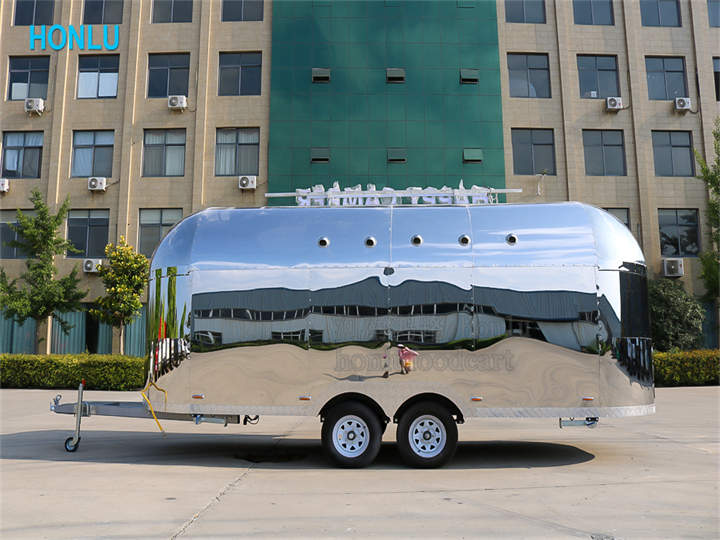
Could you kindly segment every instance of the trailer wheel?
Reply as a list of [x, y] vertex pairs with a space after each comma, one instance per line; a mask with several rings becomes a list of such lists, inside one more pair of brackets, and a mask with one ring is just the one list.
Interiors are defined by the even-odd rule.
[[382, 430], [379, 418], [370, 408], [360, 402], [345, 402], [334, 406], [327, 414], [322, 429], [322, 441], [323, 447], [330, 460], [340, 467], [353, 468], [365, 467], [372, 463], [379, 451], [381, 442]]
[[396, 438], [400, 454], [405, 463], [411, 466], [421, 468], [432, 468], [439, 467], [449, 462], [455, 452], [457, 444], [457, 426], [450, 412], [442, 405], [432, 402], [421, 402], [409, 408], [401, 417], [398, 423]]
[[78, 439], [77, 443], [73, 444], [73, 437], [68, 437], [65, 441], [64, 446], [66, 451], [69, 452], [75, 452], [79, 446], [80, 442], [80, 437], [78, 437]]

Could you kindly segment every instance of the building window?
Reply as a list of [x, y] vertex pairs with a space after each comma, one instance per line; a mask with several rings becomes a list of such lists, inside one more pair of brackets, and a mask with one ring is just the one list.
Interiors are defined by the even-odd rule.
[[107, 177], [112, 176], [112, 170], [114, 135], [114, 131], [74, 131], [73, 136], [73, 150], [72, 177], [88, 177], [92, 176]]
[[509, 53], [507, 56], [510, 86], [510, 97], [551, 98], [548, 54], [525, 54]]
[[140, 209], [139, 229], [138, 240], [138, 251], [148, 257], [152, 256], [154, 250], [173, 225], [182, 219], [182, 209]]
[[552, 129], [524, 129], [512, 128], [511, 133], [512, 141], [514, 174], [519, 175], [547, 174], [556, 175], [555, 160], [554, 137]]
[[544, 0], [505, 0], [506, 23], [546, 23], [545, 8], [545, 4]]
[[620, 96], [617, 68], [617, 60], [615, 56], [578, 55], [577, 60], [580, 89], [580, 98], [604, 98], [614, 96]]
[[614, 25], [613, 5], [611, 0], [573, 0], [574, 22], [578, 25]]
[[68, 229], [67, 238], [80, 253], [68, 252], [66, 257], [77, 258], [102, 258], [108, 241], [109, 217], [109, 210], [105, 209], [103, 210], [70, 210], [68, 214]]
[[671, 257], [675, 256], [684, 257], [692, 257], [697, 256], [700, 250], [698, 224], [698, 209], [658, 209], [658, 216], [662, 256]]
[[122, 24], [123, 0], [85, 0], [83, 24], [89, 25], [98, 24]]
[[683, 176], [685, 177], [694, 176], [694, 158], [692, 146], [691, 135], [690, 131], [652, 131], [652, 139], [654, 155], [655, 176]]
[[223, 0], [222, 7], [222, 21], [228, 22], [239, 21], [263, 21], [263, 0]]
[[3, 136], [2, 178], [39, 178], [40, 176], [43, 141], [43, 132], [5, 132]]
[[219, 82], [218, 95], [223, 96], [260, 95], [261, 91], [261, 53], [257, 52], [249, 52], [245, 53], [220, 53], [219, 58]]
[[611, 214], [621, 222], [629, 229], [630, 227], [629, 208], [604, 208], [604, 210]]
[[27, 98], [39, 98], [46, 99], [47, 95], [49, 64], [49, 56], [34, 56], [30, 57], [10, 57], [9, 62], [9, 100], [23, 100]]
[[147, 177], [184, 176], [185, 142], [186, 137], [185, 129], [172, 129], [168, 130], [144, 130], [144, 161], [143, 176]]
[[626, 176], [626, 167], [623, 134], [622, 130], [582, 130], [585, 160], [586, 176]]
[[679, 6], [677, 0], [640, 0], [641, 17], [642, 25], [648, 26], [680, 27], [680, 17]]
[[720, 27], [720, 0], [708, 0], [708, 11], [709, 23], [711, 27]]
[[688, 96], [685, 72], [685, 65], [684, 58], [680, 57], [646, 57], [646, 68], [649, 99], [654, 100], [672, 100], [677, 97], [686, 97]]
[[15, 17], [14, 22], [15, 26], [26, 26], [33, 25], [37, 26], [44, 25], [52, 25], [53, 20], [54, 0], [16, 0], [15, 5]]
[[[17, 210], [0, 210], [0, 259], [14, 259], [27, 258], [27, 254], [20, 248], [9, 246], [8, 243], [9, 242], [23, 239], [16, 231], [11, 228], [11, 225], [18, 226], [17, 217]], [[27, 217], [34, 217], [36, 213], [32, 210], [23, 210], [23, 214]]]
[[716, 101], [720, 101], [720, 57], [713, 57], [714, 80]]
[[257, 176], [259, 167], [259, 128], [222, 128], [217, 130], [216, 147], [216, 168], [215, 175], [220, 176], [228, 176], [248, 174]]
[[149, 54], [148, 95], [149, 98], [165, 98], [171, 95], [181, 95], [188, 96], [188, 85], [190, 53], [179, 53], [177, 54]]
[[153, 6], [152, 23], [177, 23], [192, 22], [192, 16], [193, 0], [153, 0]]
[[78, 99], [114, 98], [117, 96], [119, 55], [80, 55], [79, 60], [78, 86], [77, 95]]

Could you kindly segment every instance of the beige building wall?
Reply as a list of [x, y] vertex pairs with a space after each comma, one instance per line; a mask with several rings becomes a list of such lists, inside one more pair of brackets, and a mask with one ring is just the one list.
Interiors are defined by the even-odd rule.
[[[699, 210], [701, 247], [708, 242], [706, 222], [707, 194], [703, 183], [693, 178], [655, 177], [651, 130], [686, 130], [692, 132], [693, 145], [708, 161], [713, 159], [712, 132], [714, 118], [720, 116], [720, 103], [715, 100], [712, 58], [720, 55], [720, 28], [710, 28], [706, 0], [680, 0], [682, 27], [642, 27], [639, 1], [633, 0], [613, 0], [615, 25], [574, 25], [573, 6], [571, 0], [546, 0], [546, 24], [505, 23], [505, 2], [497, 2], [506, 166], [508, 187], [521, 187], [524, 193], [511, 197], [512, 201], [535, 202], [566, 200], [578, 200], [602, 207], [629, 208], [631, 228], [644, 250], [651, 275], [662, 272], [657, 208], [693, 208]], [[541, 195], [537, 195], [538, 177], [526, 175], [513, 175], [511, 128], [550, 128], [554, 131], [557, 175], [542, 178]], [[603, 99], [580, 99], [577, 54], [617, 55], [620, 94], [627, 109], [614, 113], [605, 112]], [[695, 113], [676, 114], [672, 101], [649, 100], [645, 65], [645, 56], [681, 56], [685, 58], [688, 89]], [[611, 129], [624, 131], [627, 176], [586, 176], [585, 171], [582, 129]], [[552, 97], [548, 99], [514, 98], [509, 96], [507, 53], [548, 53], [549, 59]], [[703, 290], [697, 258], [685, 258], [685, 279], [690, 289], [700, 294]]]

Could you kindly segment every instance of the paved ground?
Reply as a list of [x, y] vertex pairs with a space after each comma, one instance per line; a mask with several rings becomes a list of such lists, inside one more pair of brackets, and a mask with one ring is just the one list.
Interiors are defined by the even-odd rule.
[[[168, 436], [159, 435], [152, 421], [95, 417], [84, 420], [83, 440], [77, 453], [67, 454], [61, 445], [72, 429], [73, 417], [50, 414], [48, 408], [53, 391], [1, 390], [0, 535], [4, 538], [153, 538], [371, 536], [557, 538], [716, 538], [720, 537], [718, 485], [720, 388], [681, 389], [658, 389], [657, 414], [651, 417], [604, 420], [595, 431], [584, 428], [558, 429], [556, 420], [472, 420], [460, 427], [461, 442], [453, 464], [441, 470], [418, 471], [403, 467], [394, 446], [394, 427], [389, 427], [378, 461], [366, 470], [339, 470], [328, 467], [321, 455], [318, 420], [298, 418], [263, 418], [258, 425], [247, 427], [165, 422]], [[135, 393], [88, 392], [85, 399], [136, 400]]]

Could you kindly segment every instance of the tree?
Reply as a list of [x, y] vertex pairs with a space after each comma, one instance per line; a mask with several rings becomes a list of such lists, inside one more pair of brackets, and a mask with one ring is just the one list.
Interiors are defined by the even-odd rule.
[[104, 250], [108, 262], [99, 266], [99, 274], [103, 281], [106, 291], [106, 295], [96, 299], [97, 308], [91, 309], [90, 313], [105, 322], [120, 330], [120, 354], [124, 354], [124, 340], [125, 326], [137, 317], [142, 307], [141, 299], [149, 274], [149, 262], [145, 256], [135, 251], [133, 247], [127, 244], [125, 238], [121, 235], [119, 245], [108, 244]]
[[700, 169], [700, 174], [696, 177], [706, 183], [709, 197], [707, 212], [707, 224], [710, 235], [710, 246], [700, 254], [701, 268], [701, 277], [704, 282], [706, 290], [704, 297], [705, 301], [718, 302], [720, 295], [720, 118], [716, 118], [713, 133], [713, 142], [715, 158], [710, 165], [702, 158], [699, 152], [695, 151], [696, 159]]
[[694, 348], [699, 345], [702, 339], [702, 325], [704, 317], [703, 309], [698, 301], [686, 292], [681, 282], [665, 278], [650, 280], [648, 286], [652, 338], [654, 348], [661, 351], [667, 351], [674, 348], [685, 350]]
[[[35, 216], [31, 217], [24, 215], [21, 210], [17, 210], [17, 225], [9, 225], [17, 234], [17, 239], [7, 243], [13, 247], [20, 248], [28, 257], [26, 263], [27, 271], [17, 279], [9, 280], [4, 269], [0, 267], [0, 303], [3, 307], [6, 316], [22, 324], [27, 318], [32, 318], [38, 323], [37, 342], [45, 341], [44, 354], [50, 354], [51, 319], [54, 315], [65, 335], [73, 326], [57, 314], [80, 310], [81, 306], [80, 301], [88, 292], [78, 289], [77, 266], [62, 279], [56, 279], [58, 272], [54, 264], [54, 256], [77, 251], [71, 243], [58, 235], [58, 230], [65, 220], [69, 209], [70, 201], [68, 196], [55, 214], [52, 215], [39, 190], [33, 190], [30, 199], [34, 206]], [[42, 322], [48, 326], [43, 329]]]

